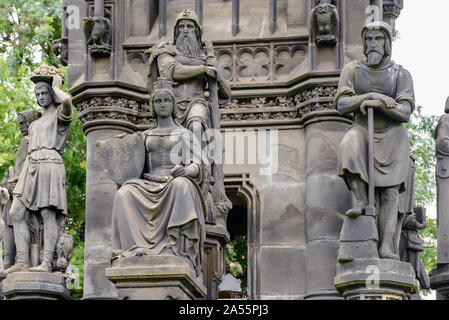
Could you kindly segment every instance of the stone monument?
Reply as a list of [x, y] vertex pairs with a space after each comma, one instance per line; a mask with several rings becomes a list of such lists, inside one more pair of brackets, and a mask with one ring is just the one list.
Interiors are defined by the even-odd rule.
[[[191, 132], [174, 122], [177, 109], [171, 84], [160, 78], [154, 88], [150, 103], [156, 122], [156, 127], [147, 131], [99, 143], [100, 153], [104, 155], [103, 161], [111, 163], [107, 166], [110, 176], [121, 186], [115, 195], [112, 220], [112, 241], [113, 255], [112, 268], [106, 269], [106, 276], [116, 284], [120, 299], [197, 299], [206, 296], [206, 290], [203, 284], [202, 262], [204, 249], [206, 206], [199, 186], [205, 177], [208, 161], [202, 156], [199, 143]], [[142, 161], [140, 165], [134, 166], [132, 170], [124, 173], [116, 169], [126, 165], [133, 156]], [[130, 152], [122, 152], [129, 144], [136, 147]], [[113, 159], [120, 154], [122, 159]]]
[[[335, 102], [337, 109], [343, 114], [354, 113], [355, 123], [347, 133], [340, 144], [338, 173], [344, 180], [356, 199], [356, 204], [345, 213], [347, 217], [343, 224], [335, 285], [346, 299], [407, 299], [409, 294], [416, 291], [415, 272], [410, 264], [399, 261], [399, 240], [401, 227], [398, 214], [400, 194], [406, 190], [406, 183], [409, 172], [410, 152], [409, 138], [404, 123], [408, 122], [415, 106], [412, 77], [409, 72], [391, 60], [392, 29], [386, 22], [375, 21], [366, 25], [362, 30], [363, 49], [366, 58], [351, 62], [343, 68]], [[369, 279], [373, 280], [372, 287], [367, 284]]]
[[[248, 241], [248, 261], [247, 286], [249, 299], [343, 299], [334, 286], [340, 233], [347, 209], [352, 205], [352, 195], [347, 189], [343, 180], [337, 176], [338, 148], [343, 137], [353, 123], [352, 116], [339, 114], [333, 104], [342, 67], [345, 63], [363, 56], [359, 33], [366, 20], [365, 10], [374, 2], [369, 0], [346, 1], [326, 0], [194, 0], [63, 0], [63, 7], [79, 9], [79, 19], [71, 15], [69, 21], [81, 27], [68, 29], [69, 88], [87, 139], [84, 284], [83, 299], [116, 299], [117, 288], [105, 275], [105, 270], [111, 267], [112, 248], [111, 243], [113, 206], [117, 185], [104, 170], [97, 145], [98, 140], [105, 141], [123, 133], [132, 134], [154, 128], [154, 120], [149, 109], [148, 65], [152, 65], [150, 86], [160, 74], [158, 57], [152, 61], [146, 51], [160, 48], [176, 50], [173, 28], [179, 14], [189, 7], [193, 9], [198, 19], [186, 19], [196, 32], [200, 30], [204, 43], [199, 59], [186, 59], [180, 64], [203, 70], [208, 59], [208, 67], [215, 68], [208, 41], [212, 41], [218, 70], [231, 89], [232, 100], [221, 109], [219, 101], [227, 96], [217, 83], [217, 91], [213, 90], [215, 78], [202, 74], [198, 83], [201, 109], [215, 112], [218, 101], [221, 138], [231, 145], [224, 155], [234, 159], [223, 165], [225, 193], [234, 206], [229, 211], [226, 202], [216, 214], [209, 210], [205, 220], [206, 230], [204, 269], [209, 300], [215, 298], [217, 285], [224, 270], [226, 233], [219, 231], [226, 221], [230, 236], [245, 235]], [[223, 193], [211, 167], [210, 193], [202, 193], [208, 208], [217, 208]], [[402, 7], [402, 0], [375, 1], [384, 8], [383, 18], [393, 22]], [[319, 15], [322, 19], [312, 31], [312, 11], [321, 4], [330, 8]], [[253, 163], [235, 161], [242, 155], [265, 155], [266, 160]], [[266, 133], [266, 148], [257, 146], [258, 133]], [[255, 139], [249, 148], [238, 148], [239, 144]], [[234, 224], [234, 217], [242, 218], [242, 224]], [[201, 61], [202, 66], [186, 64]], [[176, 54], [170, 57], [176, 60], [182, 58]], [[83, 20], [87, 29], [82, 28]]]
[[[65, 231], [67, 215], [67, 208], [65, 170], [61, 155], [64, 151], [72, 118], [72, 109], [71, 98], [60, 89], [63, 82], [63, 76], [56, 68], [43, 65], [33, 72], [31, 79], [35, 84], [35, 92], [38, 105], [43, 108], [43, 116], [31, 123], [28, 130], [29, 135], [27, 154], [13, 191], [13, 199], [9, 214], [13, 226], [16, 249], [16, 259], [15, 264], [6, 270], [7, 276], [3, 283], [3, 293], [7, 299], [67, 299], [70, 291], [66, 288], [66, 272], [72, 252], [73, 240]], [[32, 262], [38, 265], [33, 267]], [[58, 108], [61, 103], [62, 107]]]
[[448, 213], [449, 203], [449, 175], [449, 97], [446, 102], [445, 113], [440, 119], [434, 133], [434, 137], [436, 140], [436, 158], [437, 162], [436, 167], [437, 199], [437, 215], [438, 219], [437, 242], [437, 268], [433, 269], [431, 273], [431, 287], [439, 293], [440, 299], [449, 300], [449, 217]]

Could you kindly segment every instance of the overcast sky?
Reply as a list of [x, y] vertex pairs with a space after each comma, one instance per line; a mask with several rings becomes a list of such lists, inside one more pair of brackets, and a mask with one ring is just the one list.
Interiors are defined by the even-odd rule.
[[449, 0], [435, 0], [431, 1], [415, 0], [404, 0], [404, 8], [396, 23], [396, 28], [399, 32], [400, 38], [393, 43], [393, 60], [411, 72], [414, 82], [416, 100], [417, 104], [422, 105], [424, 113], [429, 114], [440, 115], [444, 113], [444, 107], [446, 100], [449, 95], [449, 39], [448, 35], [449, 27]]

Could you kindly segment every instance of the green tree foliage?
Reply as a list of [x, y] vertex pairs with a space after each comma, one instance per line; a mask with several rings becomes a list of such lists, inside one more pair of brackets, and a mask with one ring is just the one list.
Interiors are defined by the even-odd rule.
[[[59, 61], [52, 51], [52, 41], [61, 37], [62, 0], [0, 0], [0, 37], [2, 45], [0, 49], [0, 179], [7, 172], [9, 167], [14, 165], [18, 146], [22, 138], [17, 122], [17, 112], [32, 108], [39, 109], [36, 102], [32, 83], [29, 79], [30, 72], [43, 63], [57, 67], [65, 74], [65, 83], [63, 90], [67, 91], [67, 68], [61, 67]], [[86, 154], [86, 140], [81, 128], [81, 123], [75, 114], [70, 130], [70, 134], [63, 157], [67, 175], [68, 217], [69, 215], [68, 232], [74, 237], [74, 252], [71, 262], [78, 270], [80, 285], [73, 292], [72, 298], [79, 299], [82, 294], [84, 239], [85, 184]]]
[[241, 281], [241, 286], [244, 293], [247, 291], [247, 257], [248, 245], [247, 240], [245, 236], [236, 236], [226, 247], [226, 273], [232, 274], [233, 276]]

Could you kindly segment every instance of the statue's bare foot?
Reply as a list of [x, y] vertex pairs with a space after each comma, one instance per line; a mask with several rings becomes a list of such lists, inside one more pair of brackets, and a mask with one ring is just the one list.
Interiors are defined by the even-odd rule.
[[365, 210], [365, 206], [363, 203], [359, 202], [352, 208], [348, 210], [345, 214], [347, 216], [353, 219], [358, 217], [362, 215], [363, 214]]
[[43, 262], [42, 264], [36, 267], [30, 268], [29, 271], [32, 272], [52, 272], [52, 269], [51, 264], [50, 264]]
[[21, 272], [28, 271], [29, 267], [29, 264], [28, 264], [17, 262], [16, 264], [9, 268], [5, 270], [6, 274], [10, 274], [16, 272]]
[[400, 260], [399, 256], [387, 250], [380, 250], [379, 255], [381, 259], [399, 260]]

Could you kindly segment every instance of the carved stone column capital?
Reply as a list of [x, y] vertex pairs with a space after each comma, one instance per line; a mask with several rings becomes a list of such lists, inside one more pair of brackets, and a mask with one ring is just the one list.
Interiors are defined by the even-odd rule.
[[399, 17], [400, 13], [403, 8], [403, 0], [384, 0], [383, 3], [383, 18], [385, 22], [389, 23], [392, 27], [394, 30], [395, 26], [395, 20]]
[[83, 124], [83, 129], [86, 134], [90, 131], [94, 130], [99, 127], [119, 128], [125, 131], [132, 132], [146, 130], [154, 126], [154, 121], [151, 114], [149, 103], [145, 102], [141, 102], [131, 99], [123, 97], [105, 96], [106, 97], [97, 96], [85, 99], [76, 103], [76, 107], [78, 112], [78, 116]]

